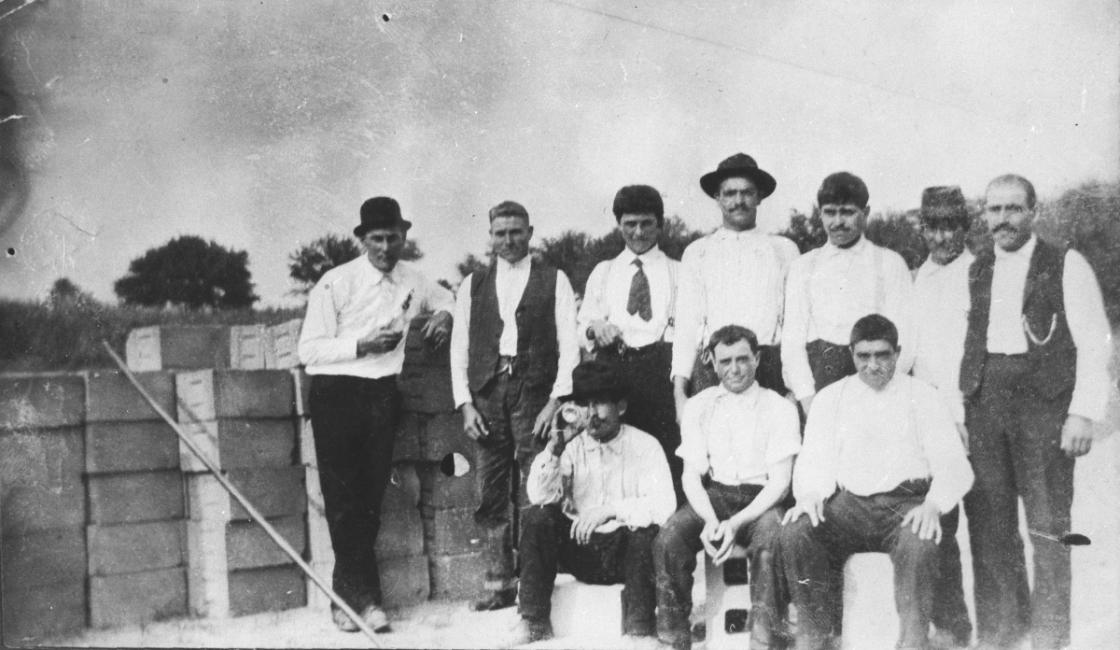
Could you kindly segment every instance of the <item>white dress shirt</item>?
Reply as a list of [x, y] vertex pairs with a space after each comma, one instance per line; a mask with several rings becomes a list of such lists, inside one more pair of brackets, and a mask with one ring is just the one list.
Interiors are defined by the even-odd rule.
[[[1077, 352], [1075, 385], [1068, 413], [1080, 415], [1094, 421], [1103, 421], [1111, 388], [1107, 365], [1111, 352], [1111, 334], [1098, 282], [1092, 268], [1080, 253], [1070, 248], [1065, 255], [1062, 285], [1066, 318]], [[1028, 344], [1022, 322], [1023, 301], [1027, 272], [1038, 239], [1033, 235], [1018, 251], [1008, 252], [996, 246], [992, 283], [992, 296], [987, 341], [988, 353], [1019, 354], [1028, 352]]]
[[799, 401], [814, 394], [815, 386], [806, 348], [807, 343], [820, 339], [838, 345], [848, 345], [852, 327], [858, 319], [872, 313], [878, 313], [890, 319], [899, 330], [899, 344], [904, 354], [908, 354], [905, 317], [911, 289], [911, 275], [903, 258], [893, 251], [876, 245], [863, 237], [847, 249], [835, 246], [830, 242], [797, 258], [791, 265], [787, 282], [781, 353], [784, 380]]
[[710, 471], [712, 480], [727, 485], [764, 485], [772, 468], [777, 464], [797, 454], [800, 448], [800, 423], [796, 409], [791, 402], [771, 390], [761, 387], [755, 382], [743, 393], [732, 393], [721, 385], [708, 388], [688, 400], [683, 411], [681, 426], [681, 444], [676, 453], [683, 459], [687, 470], [703, 475]]
[[[558, 269], [556, 278], [554, 307], [558, 349], [558, 370], [551, 394], [554, 399], [571, 394], [571, 372], [579, 362], [579, 346], [576, 340], [576, 314], [574, 293], [566, 275]], [[529, 280], [531, 257], [527, 255], [516, 263], [511, 264], [497, 257], [495, 278], [499, 315], [504, 324], [499, 343], [499, 355], [517, 356], [518, 336], [515, 313]], [[470, 292], [473, 273], [463, 280], [456, 296], [454, 316], [455, 326], [452, 331], [450, 355], [451, 381], [456, 408], [472, 400], [468, 378], [470, 313], [472, 300]]]
[[935, 388], [920, 380], [897, 372], [890, 382], [880, 391], [873, 390], [857, 375], [849, 376], [822, 389], [814, 399], [808, 418], [802, 450], [795, 467], [793, 489], [797, 502], [812, 502], [825, 499], [839, 486], [859, 496], [869, 496], [890, 491], [906, 480], [932, 478], [927, 499], [945, 513], [954, 508], [971, 486], [974, 476], [955, 426], [944, 401]]
[[955, 422], [964, 424], [964, 408], [959, 386], [960, 368], [971, 305], [969, 290], [969, 269], [976, 258], [967, 248], [948, 264], [940, 264], [928, 258], [919, 269], [915, 280], [909, 316], [913, 365], [912, 371], [914, 376], [935, 386], [946, 400]]
[[385, 326], [405, 332], [412, 318], [425, 311], [452, 311], [453, 299], [451, 293], [441, 286], [429, 280], [408, 263], [399, 261], [387, 275], [376, 269], [365, 254], [326, 272], [309, 294], [307, 311], [298, 346], [298, 354], [308, 374], [345, 375], [368, 378], [377, 378], [400, 374], [404, 359], [404, 338], [393, 351], [357, 357], [357, 341]]
[[753, 230], [738, 232], [722, 228], [690, 244], [683, 254], [678, 285], [672, 370], [672, 376], [690, 377], [697, 354], [712, 332], [725, 325], [734, 324], [745, 326], [755, 333], [760, 345], [776, 345], [781, 337], [783, 300], [786, 274], [790, 264], [799, 254], [796, 244], [782, 236], [763, 234]]
[[561, 455], [557, 458], [548, 447], [533, 460], [526, 485], [528, 499], [535, 505], [562, 503], [564, 512], [573, 519], [595, 507], [611, 505], [617, 513], [615, 518], [597, 527], [595, 532], [608, 533], [622, 526], [637, 528], [663, 524], [676, 509], [676, 499], [668, 464], [660, 444], [651, 435], [623, 423], [618, 436], [606, 443], [599, 443], [584, 432], [578, 435], [566, 445]]
[[[623, 343], [632, 348], [638, 348], [663, 340], [672, 341], [672, 322], [676, 296], [676, 281], [680, 263], [670, 258], [655, 246], [641, 255], [637, 255], [627, 248], [614, 258], [597, 264], [589, 277], [577, 319], [577, 330], [581, 343], [589, 349], [594, 349], [594, 342], [586, 337], [585, 332], [593, 321], [604, 320], [621, 328]], [[637, 314], [630, 314], [627, 309], [632, 281], [638, 269], [634, 260], [640, 260], [649, 283], [652, 318], [647, 322]]]

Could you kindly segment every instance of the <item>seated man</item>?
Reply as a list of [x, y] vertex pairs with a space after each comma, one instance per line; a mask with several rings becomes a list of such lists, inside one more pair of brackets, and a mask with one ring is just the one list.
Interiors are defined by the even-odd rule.
[[948, 407], [932, 386], [910, 376], [894, 373], [899, 355], [897, 327], [887, 318], [874, 313], [856, 321], [849, 340], [857, 373], [821, 389], [811, 407], [793, 482], [796, 505], [786, 514], [780, 536], [780, 552], [785, 575], [798, 616], [796, 638], [798, 650], [827, 647], [831, 618], [829, 595], [846, 559], [855, 552], [888, 552], [894, 567], [895, 600], [900, 620], [899, 648], [926, 648], [934, 594], [939, 571], [938, 545], [942, 534], [939, 517], [952, 509], [968, 490], [974, 477]]
[[[713, 332], [708, 347], [720, 384], [700, 392], [687, 402], [681, 418], [682, 443], [677, 453], [684, 461], [682, 484], [688, 502], [669, 519], [655, 542], [654, 557], [657, 573], [659, 638], [675, 648], [690, 648], [689, 616], [692, 606], [691, 596], [697, 552], [703, 547], [717, 565], [725, 562], [736, 542], [747, 548], [751, 575], [751, 649], [779, 647], [782, 642], [774, 632], [786, 604], [780, 596], [773, 558], [781, 515], [778, 505], [788, 494], [794, 457], [800, 448], [799, 419], [794, 404], [755, 382], [759, 347], [755, 335], [747, 328], [730, 324]], [[704, 476], [711, 478], [705, 489]]]
[[627, 389], [614, 365], [601, 361], [587, 361], [572, 371], [573, 393], [564, 399], [580, 408], [565, 407], [557, 414], [548, 446], [532, 462], [526, 489], [532, 505], [524, 514], [520, 544], [521, 573], [519, 595], [520, 622], [514, 645], [551, 638], [551, 595], [559, 565], [583, 582], [594, 584], [623, 584], [623, 633], [640, 637], [654, 634], [654, 579], [651, 547], [658, 530], [675, 508], [675, 496], [667, 460], [657, 439], [619, 420], [627, 408]]

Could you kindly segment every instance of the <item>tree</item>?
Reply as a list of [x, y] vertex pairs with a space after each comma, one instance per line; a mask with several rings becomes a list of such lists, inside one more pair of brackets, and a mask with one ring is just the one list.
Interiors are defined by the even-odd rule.
[[913, 270], [919, 267], [928, 255], [928, 248], [919, 228], [918, 209], [905, 212], [889, 212], [868, 218], [865, 233], [869, 241], [894, 251], [902, 256], [909, 269]]
[[181, 236], [160, 247], [151, 249], [130, 263], [128, 274], [114, 282], [114, 291], [125, 304], [151, 306], [175, 305], [195, 309], [206, 307], [224, 309], [249, 307], [260, 299], [253, 292], [247, 252], [227, 249], [213, 241], [208, 242], [197, 236]]
[[82, 289], [68, 278], [62, 277], [54, 282], [48, 296], [47, 304], [51, 309], [84, 308], [96, 305], [96, 301], [90, 293]]
[[[362, 254], [361, 244], [353, 237], [329, 234], [300, 247], [289, 255], [289, 268], [290, 276], [297, 286], [291, 293], [298, 295], [306, 295], [326, 272], [335, 267], [350, 261]], [[407, 261], [420, 260], [424, 256], [415, 240], [406, 239], [401, 259]]]
[[786, 229], [778, 232], [778, 234], [789, 238], [798, 246], [799, 252], [803, 254], [822, 245], [828, 240], [817, 208], [815, 207], [809, 216], [794, 209], [790, 210], [789, 224]]

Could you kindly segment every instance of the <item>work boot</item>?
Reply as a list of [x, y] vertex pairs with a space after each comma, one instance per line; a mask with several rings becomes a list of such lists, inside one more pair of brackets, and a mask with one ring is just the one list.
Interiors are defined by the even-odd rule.
[[471, 608], [474, 611], [491, 611], [506, 608], [514, 605], [517, 593], [515, 589], [506, 589], [504, 590], [490, 592], [486, 595], [472, 603]]
[[509, 641], [506, 647], [514, 647], [545, 640], [553, 638], [553, 632], [551, 624], [549, 620], [541, 621], [525, 618], [519, 618]]
[[[376, 633], [382, 633], [390, 631], [390, 627], [386, 613], [376, 605], [369, 605], [359, 613], [363, 622]], [[339, 630], [345, 632], [357, 632], [360, 628], [342, 609], [332, 606], [332, 618], [334, 623]]]

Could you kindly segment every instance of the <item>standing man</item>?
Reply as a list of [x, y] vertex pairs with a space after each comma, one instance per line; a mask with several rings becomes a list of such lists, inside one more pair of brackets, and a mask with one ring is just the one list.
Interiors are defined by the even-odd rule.
[[678, 292], [672, 371], [676, 409], [679, 419], [688, 396], [718, 383], [707, 362], [696, 363], [698, 354], [706, 348], [709, 334], [726, 325], [740, 324], [755, 333], [759, 342], [757, 380], [761, 386], [785, 394], [779, 350], [786, 273], [792, 260], [800, 254], [795, 243], [784, 237], [759, 233], [756, 229], [757, 207], [776, 188], [776, 180], [747, 155], [738, 153], [718, 163], [717, 169], [701, 177], [701, 188], [719, 204], [723, 219], [722, 226], [713, 233], [690, 244], [683, 255]]
[[675, 451], [680, 442], [670, 377], [676, 286], [679, 263], [665, 255], [657, 246], [664, 222], [663, 200], [655, 188], [645, 185], [630, 185], [620, 189], [614, 198], [613, 211], [626, 247], [617, 257], [597, 264], [589, 277], [577, 320], [582, 343], [599, 358], [615, 361], [623, 378], [631, 388], [623, 422], [654, 436], [661, 445], [669, 462], [678, 499], [683, 496], [680, 488], [681, 462]]
[[781, 514], [779, 504], [789, 492], [794, 457], [800, 448], [799, 422], [795, 406], [772, 390], [760, 386], [755, 380], [759, 348], [755, 334], [744, 327], [732, 325], [715, 330], [709, 342], [712, 364], [721, 384], [702, 391], [687, 402], [682, 417], [682, 443], [678, 453], [684, 462], [683, 486], [688, 502], [668, 520], [655, 542], [654, 559], [657, 573], [659, 638], [678, 650], [690, 648], [689, 616], [693, 605], [691, 596], [698, 551], [702, 548], [720, 565], [726, 560], [736, 542], [747, 548], [751, 574], [750, 585], [752, 606], [750, 644], [754, 650], [783, 646], [777, 635], [786, 604], [780, 593], [775, 555]]
[[513, 605], [517, 593], [513, 554], [519, 509], [526, 501], [520, 486], [541, 447], [560, 397], [570, 393], [572, 370], [578, 361], [574, 294], [564, 273], [529, 256], [529, 244], [533, 231], [526, 208], [514, 201], [504, 201], [489, 211], [491, 247], [496, 260], [488, 269], [466, 277], [458, 290], [455, 311], [458, 320], [451, 339], [451, 375], [454, 400], [462, 415], [466, 434], [479, 445], [479, 479], [481, 483], [481, 501], [474, 520], [486, 530], [487, 571], [482, 598], [471, 606], [477, 611], [499, 609]]
[[841, 574], [844, 562], [852, 554], [862, 552], [888, 552], [894, 567], [895, 600], [900, 620], [898, 648], [926, 649], [939, 564], [937, 547], [942, 537], [940, 517], [954, 507], [971, 485], [974, 476], [945, 403], [934, 387], [907, 375], [894, 373], [899, 359], [898, 334], [893, 323], [876, 313], [857, 320], [849, 337], [856, 373], [822, 388], [810, 412], [793, 482], [796, 505], [785, 515], [779, 540], [785, 577], [798, 613], [796, 640], [798, 650], [811, 650], [827, 648], [834, 618], [834, 577]]
[[860, 178], [847, 172], [837, 172], [825, 178], [817, 194], [817, 203], [828, 240], [826, 244], [799, 257], [791, 263], [787, 285], [781, 351], [781, 359], [786, 381], [807, 417], [814, 394], [831, 383], [855, 372], [847, 340], [855, 320], [867, 314], [879, 312], [895, 322], [902, 322], [911, 288], [911, 277], [905, 262], [897, 253], [868, 241], [863, 235], [869, 211], [867, 186]]
[[[969, 310], [968, 271], [975, 258], [967, 248], [965, 240], [971, 221], [966, 202], [959, 186], [926, 188], [922, 193], [920, 215], [921, 232], [929, 250], [929, 257], [919, 269], [915, 280], [910, 318], [913, 346], [913, 375], [937, 388], [947, 403], [966, 450], [968, 439], [964, 423], [964, 409], [959, 390], [959, 374]], [[932, 621], [936, 629], [931, 640], [933, 646], [942, 648], [967, 647], [971, 639], [972, 627], [964, 598], [959, 546], [956, 537], [959, 521], [959, 507], [955, 507], [940, 519], [943, 534], [939, 549], [940, 577], [935, 588]]]
[[652, 636], [655, 632], [655, 602], [652, 545], [659, 528], [674, 511], [675, 503], [668, 467], [660, 445], [650, 436], [620, 420], [629, 407], [626, 397], [629, 387], [613, 363], [595, 360], [582, 363], [573, 371], [573, 393], [567, 397], [583, 414], [583, 421], [569, 422], [553, 430], [549, 446], [534, 459], [526, 487], [533, 506], [525, 511], [520, 547], [521, 569], [519, 608], [521, 623], [515, 646], [551, 637], [551, 598], [559, 563], [581, 581], [592, 584], [623, 584], [623, 634], [634, 636]]
[[[1030, 229], [1037, 210], [1034, 186], [1022, 176], [1003, 175], [987, 185], [984, 218], [995, 240], [994, 256], [981, 256], [972, 266], [969, 278], [971, 305], [960, 376], [961, 390], [965, 398], [971, 457], [977, 473], [977, 485], [965, 500], [973, 556], [978, 639], [990, 648], [1016, 645], [1029, 629], [1034, 650], [1065, 647], [1070, 642], [1070, 555], [1060, 538], [1069, 531], [1075, 458], [1088, 452], [1092, 444], [1092, 420], [1103, 420], [1110, 385], [1106, 365], [1110, 352], [1110, 333], [1096, 276], [1081, 254], [1040, 241]], [[1023, 499], [1033, 549], [1034, 589], [1028, 587], [1022, 540], [1018, 533], [1017, 498]]]
[[[335, 557], [332, 588], [376, 631], [388, 631], [388, 621], [380, 606], [382, 596], [374, 547], [380, 524], [381, 501], [386, 488], [401, 405], [396, 380], [404, 361], [403, 336], [412, 318], [424, 311], [435, 311], [422, 332], [429, 343], [442, 346], [451, 331], [452, 295], [400, 260], [410, 222], [402, 219], [398, 203], [389, 197], [374, 197], [361, 204], [359, 225], [353, 230], [367, 253], [326, 272], [311, 291], [298, 348], [299, 357], [311, 379], [309, 404], [326, 517]], [[358, 631], [357, 625], [332, 604], [333, 621], [343, 631]]]

